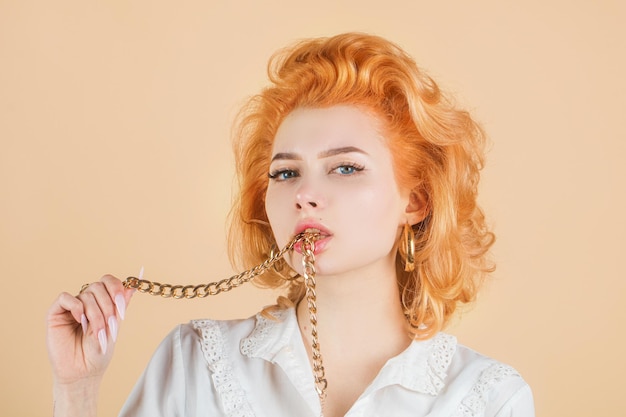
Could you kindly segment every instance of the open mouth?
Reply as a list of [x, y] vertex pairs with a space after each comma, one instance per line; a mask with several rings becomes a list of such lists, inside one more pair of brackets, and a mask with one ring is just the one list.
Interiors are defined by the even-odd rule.
[[[326, 238], [330, 238], [330, 234], [319, 229], [315, 227], [307, 227], [299, 233], [307, 236], [308, 239], [314, 243], [314, 253], [317, 254], [322, 251], [328, 242]], [[294, 250], [299, 253], [302, 253], [302, 241], [295, 243]]]
[[302, 231], [303, 234], [306, 235], [315, 242], [331, 236], [329, 233], [313, 227], [309, 227]]
[[307, 235], [308, 235], [316, 240], [321, 238], [322, 237], [322, 233], [319, 229], [315, 228], [307, 228], [302, 232]]

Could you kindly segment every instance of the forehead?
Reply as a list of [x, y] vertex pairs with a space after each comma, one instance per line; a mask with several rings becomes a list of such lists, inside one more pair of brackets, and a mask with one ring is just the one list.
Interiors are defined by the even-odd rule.
[[305, 152], [312, 149], [317, 151], [339, 147], [350, 146], [356, 146], [375, 152], [387, 147], [380, 132], [380, 121], [372, 114], [355, 106], [344, 105], [325, 108], [299, 108], [291, 112], [283, 121], [277, 130], [274, 142], [274, 152]]

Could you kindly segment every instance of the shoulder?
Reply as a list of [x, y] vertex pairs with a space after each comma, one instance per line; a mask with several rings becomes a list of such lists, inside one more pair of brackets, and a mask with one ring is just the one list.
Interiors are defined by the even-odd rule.
[[253, 415], [247, 397], [250, 391], [251, 380], [261, 381], [264, 369], [261, 363], [251, 367], [248, 355], [243, 354], [244, 341], [250, 340], [251, 346], [265, 346], [264, 340], [274, 340], [284, 326], [280, 320], [273, 327], [260, 314], [249, 318], [238, 320], [196, 320], [176, 326], [163, 340], [153, 355], [151, 360], [124, 406], [121, 416], [216, 415], [225, 410], [230, 410], [230, 415]]
[[281, 309], [277, 308], [269, 310], [271, 314], [262, 312], [246, 319], [228, 320], [217, 320], [205, 319], [193, 320], [176, 328], [169, 337], [177, 338], [183, 349], [187, 348], [194, 350], [200, 349], [207, 362], [211, 364], [223, 359], [244, 356], [250, 357], [267, 355], [279, 348], [277, 345], [282, 341], [286, 333], [290, 333], [295, 324], [295, 311], [291, 309]]
[[477, 352], [461, 344], [456, 343], [456, 338], [454, 338], [455, 344], [454, 354], [451, 358], [447, 371], [446, 383], [447, 391], [452, 392], [457, 391], [456, 395], [461, 399], [457, 411], [456, 415], [469, 416], [534, 416], [534, 411], [532, 393], [530, 388], [519, 372], [511, 366]]
[[240, 339], [251, 332], [255, 325], [257, 317], [253, 316], [245, 319], [227, 320], [197, 319], [189, 322], [180, 326], [182, 337], [188, 342], [199, 342], [203, 343], [214, 342], [220, 342], [229, 339]]
[[239, 345], [238, 341], [251, 332], [255, 325], [255, 316], [246, 319], [228, 320], [198, 319], [176, 326], [165, 339], [164, 343], [169, 344], [174, 347], [175, 350], [179, 349], [185, 354], [193, 353], [197, 354], [200, 353], [208, 360], [213, 361], [233, 350], [233, 347]]
[[518, 371], [512, 367], [469, 348], [458, 343], [456, 337], [441, 332], [431, 339], [413, 342], [410, 348], [398, 358], [401, 378], [400, 383], [410, 389], [430, 396], [433, 400], [433, 416], [494, 417], [534, 417], [534, 410], [531, 390]]

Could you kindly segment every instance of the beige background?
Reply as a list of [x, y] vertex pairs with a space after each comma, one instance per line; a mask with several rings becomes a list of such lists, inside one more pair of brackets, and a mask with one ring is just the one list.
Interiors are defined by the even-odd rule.
[[[232, 173], [228, 130], [240, 102], [264, 85], [266, 60], [272, 52], [298, 38], [355, 30], [379, 34], [398, 42], [444, 86], [475, 111], [493, 140], [482, 188], [482, 201], [499, 237], [494, 253], [500, 266], [478, 304], [450, 328], [464, 343], [517, 367], [533, 387], [539, 416], [624, 416], [626, 281], [624, 270], [626, 149], [625, 10], [623, 1], [405, 1], [269, 0], [261, 2], [213, 1], [57, 1], [1, 0], [0, 5], [0, 275], [2, 281], [0, 364], [0, 416], [41, 416], [51, 414], [51, 379], [44, 346], [44, 313], [59, 291], [71, 291], [109, 271], [123, 278], [145, 266], [147, 279], [197, 283], [229, 276], [232, 272], [225, 256], [225, 220], [231, 197]], [[160, 340], [177, 323], [200, 317], [225, 318], [248, 316], [276, 296], [249, 286], [214, 299], [188, 302], [137, 296], [130, 307], [101, 397], [103, 417], [115, 414]]]

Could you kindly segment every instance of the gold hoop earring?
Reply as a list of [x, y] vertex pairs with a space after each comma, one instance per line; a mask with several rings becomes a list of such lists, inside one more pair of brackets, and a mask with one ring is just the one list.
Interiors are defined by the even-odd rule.
[[415, 267], [415, 236], [412, 228], [407, 222], [404, 226], [403, 233], [403, 240], [405, 256], [405, 272], [410, 272], [414, 271]]

